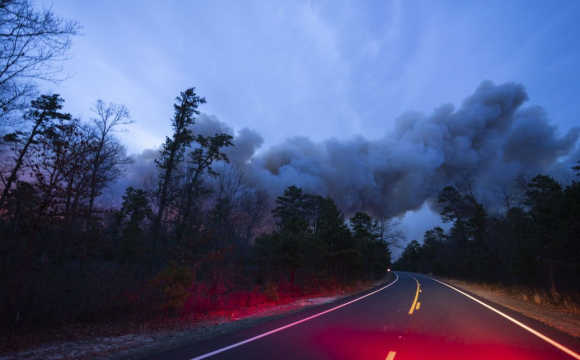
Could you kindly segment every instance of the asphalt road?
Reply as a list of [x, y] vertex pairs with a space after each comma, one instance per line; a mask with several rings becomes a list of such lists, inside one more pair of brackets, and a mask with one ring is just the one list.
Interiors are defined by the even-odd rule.
[[378, 360], [433, 359], [484, 359], [488, 360], [507, 359], [580, 359], [580, 341], [517, 313], [469, 294], [460, 292], [450, 286], [417, 274], [397, 272], [397, 278], [391, 283], [361, 294], [231, 334], [154, 356], [147, 359], [216, 359], [371, 359]]

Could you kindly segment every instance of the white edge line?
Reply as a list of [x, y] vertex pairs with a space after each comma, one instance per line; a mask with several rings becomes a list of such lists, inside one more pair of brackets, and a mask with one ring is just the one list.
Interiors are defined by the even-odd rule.
[[368, 294], [333, 308], [327, 310], [309, 317], [284, 326], [270, 331], [245, 340], [220, 349], [214, 351], [191, 359], [192, 360], [199, 360], [204, 359], [217, 354], [242, 345], [248, 343], [275, 333], [304, 322], [315, 318], [348, 305], [374, 294], [387, 288], [397, 282], [399, 276], [394, 272], [396, 278], [394, 281], [383, 287]]
[[513, 318], [490, 306], [481, 301], [458, 289], [441, 281], [426, 276], [418, 275], [432, 280], [433, 280], [442, 284], [460, 293], [493, 311], [528, 331], [547, 342], [576, 359], [580, 360], [580, 354], [573, 351], [537, 331], [524, 324]]

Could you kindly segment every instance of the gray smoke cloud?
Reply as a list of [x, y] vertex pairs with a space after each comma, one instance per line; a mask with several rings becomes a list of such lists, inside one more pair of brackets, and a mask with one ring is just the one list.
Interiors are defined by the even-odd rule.
[[[451, 104], [441, 105], [428, 115], [414, 112], [405, 113], [397, 119], [394, 130], [376, 141], [357, 136], [346, 139], [330, 139], [317, 143], [306, 137], [294, 137], [262, 151], [263, 138], [255, 131], [245, 128], [237, 131], [214, 116], [200, 115], [194, 128], [195, 133], [207, 135], [223, 132], [233, 135], [235, 147], [226, 150], [232, 161], [244, 169], [246, 176], [268, 191], [273, 199], [291, 184], [313, 193], [331, 196], [346, 214], [361, 210], [370, 211], [386, 204], [392, 215], [400, 215], [418, 208], [435, 197], [439, 189], [458, 180], [465, 174], [472, 176], [481, 188], [504, 184], [524, 171], [532, 174], [562, 172], [576, 162], [580, 152], [577, 146], [580, 128], [574, 128], [561, 135], [555, 124], [551, 123], [544, 109], [536, 106], [521, 107], [529, 99], [524, 87], [516, 82], [497, 85], [485, 80], [457, 109]], [[127, 182], [136, 186], [145, 175], [154, 173], [153, 159], [158, 150], [148, 150], [137, 156]]]

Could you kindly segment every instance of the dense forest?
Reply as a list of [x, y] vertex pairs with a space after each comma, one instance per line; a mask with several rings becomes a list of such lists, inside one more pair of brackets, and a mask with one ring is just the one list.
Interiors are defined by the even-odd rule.
[[273, 202], [265, 191], [246, 179], [242, 170], [231, 164], [223, 149], [233, 146], [232, 136], [220, 133], [210, 136], [196, 134], [196, 117], [200, 114], [198, 107], [206, 102], [193, 88], [183, 91], [176, 99], [171, 125], [174, 132], [168, 136], [155, 162], [157, 174], [139, 188], [127, 187], [121, 200], [110, 199], [110, 189], [133, 162], [117, 135], [133, 123], [126, 106], [97, 100], [88, 119], [75, 118], [63, 110], [65, 102], [58, 94], [41, 94], [36, 80], [65, 81], [60, 64], [70, 55], [71, 40], [80, 30], [79, 24], [58, 17], [49, 10], [39, 11], [27, 0], [2, 1], [0, 93], [2, 130], [1, 146], [0, 251], [0, 323], [3, 331], [18, 331], [73, 322], [99, 322], [187, 315], [198, 312], [271, 302], [363, 281], [383, 277], [390, 263], [389, 242], [395, 235], [388, 220], [379, 221], [364, 213], [357, 213], [347, 221], [331, 198], [306, 193], [294, 186], [290, 187]]
[[504, 201], [503, 208], [491, 210], [478, 200], [474, 180], [467, 177], [454, 186], [447, 186], [439, 192], [438, 201], [442, 222], [452, 225], [447, 232], [439, 226], [424, 233], [422, 244], [415, 240], [411, 241], [395, 264], [395, 268], [465, 279], [549, 289], [556, 298], [562, 291], [576, 293], [580, 287], [580, 180], [580, 166], [575, 166], [576, 178], [563, 185], [548, 175], [520, 176], [512, 189], [498, 188], [498, 193]]

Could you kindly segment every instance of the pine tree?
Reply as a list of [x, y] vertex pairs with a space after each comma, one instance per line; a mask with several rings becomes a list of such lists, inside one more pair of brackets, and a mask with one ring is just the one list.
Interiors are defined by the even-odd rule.
[[172, 119], [173, 137], [167, 137], [160, 153], [160, 158], [155, 162], [160, 171], [159, 172], [158, 188], [155, 195], [157, 203], [157, 212], [155, 220], [156, 232], [160, 232], [160, 227], [168, 206], [175, 198], [177, 194], [178, 177], [177, 174], [179, 165], [184, 161], [184, 155], [187, 147], [191, 145], [194, 140], [194, 136], [190, 128], [195, 122], [195, 116], [201, 114], [197, 109], [200, 104], [206, 103], [205, 99], [198, 96], [195, 92], [195, 88], [189, 88], [178, 96], [174, 105], [174, 116]]
[[20, 131], [9, 134], [4, 137], [5, 141], [14, 143], [14, 149], [18, 149], [14, 165], [8, 177], [2, 180], [4, 187], [0, 201], [0, 207], [3, 205], [13, 183], [17, 180], [19, 172], [24, 167], [25, 158], [31, 146], [37, 143], [38, 138], [50, 131], [54, 120], [65, 121], [71, 120], [71, 114], [59, 112], [63, 106], [64, 100], [57, 94], [52, 95], [42, 95], [31, 103], [31, 108], [24, 117], [26, 121], [31, 123], [31, 129], [27, 132]]

